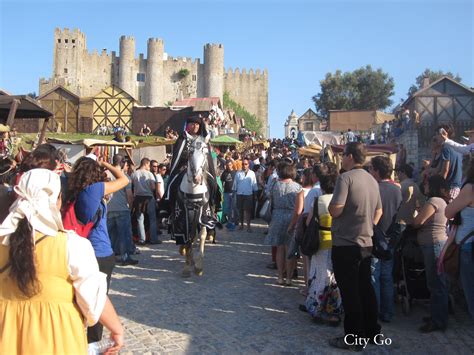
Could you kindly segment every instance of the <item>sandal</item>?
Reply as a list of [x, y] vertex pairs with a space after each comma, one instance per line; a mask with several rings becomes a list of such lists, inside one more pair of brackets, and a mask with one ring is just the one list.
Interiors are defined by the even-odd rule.
[[282, 278], [278, 278], [277, 283], [277, 284], [281, 286], [285, 285], [284, 279]]

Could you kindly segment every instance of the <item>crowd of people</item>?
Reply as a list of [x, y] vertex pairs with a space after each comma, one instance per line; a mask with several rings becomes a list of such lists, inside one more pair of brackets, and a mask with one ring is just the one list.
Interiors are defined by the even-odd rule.
[[[298, 263], [302, 263], [304, 287], [301, 291], [304, 298], [298, 307], [318, 323], [333, 326], [344, 322], [344, 333], [371, 339], [382, 332], [380, 322], [391, 322], [395, 312], [394, 266], [396, 243], [391, 241], [394, 225], [398, 226], [404, 238], [415, 237], [422, 254], [431, 303], [430, 314], [422, 320], [420, 332], [429, 332], [447, 329], [448, 323], [449, 277], [442, 271], [444, 253], [452, 243], [459, 245], [460, 278], [470, 315], [474, 320], [474, 238], [469, 236], [473, 229], [474, 213], [474, 162], [462, 156], [468, 156], [474, 145], [474, 131], [468, 131], [470, 139], [468, 146], [453, 142], [451, 127], [443, 126], [436, 129], [432, 145], [433, 157], [417, 175], [410, 164], [405, 163], [394, 166], [389, 158], [382, 156], [367, 159], [365, 145], [351, 140], [344, 146], [341, 168], [334, 163], [298, 156], [298, 142], [290, 139], [269, 141], [269, 148], [259, 145], [243, 150], [214, 151], [209, 158], [213, 167], [210, 174], [223, 191], [221, 220], [231, 232], [237, 229], [253, 233], [252, 219], [257, 218], [263, 205], [268, 199], [271, 217], [264, 241], [272, 250], [272, 260], [268, 267], [276, 270], [276, 283], [280, 286], [294, 286]], [[159, 212], [172, 194], [174, 177], [187, 165], [187, 140], [209, 128], [202, 119], [194, 117], [188, 120], [185, 132], [177, 138], [171, 162], [143, 158], [138, 166], [121, 154], [114, 155], [110, 164], [93, 154], [79, 158], [73, 165], [67, 164], [67, 158], [50, 144], [42, 144], [19, 162], [4, 156], [0, 162], [0, 284], [0, 312], [5, 315], [0, 321], [0, 353], [29, 353], [39, 349], [56, 353], [85, 352], [88, 344], [101, 340], [104, 325], [110, 332], [115, 345], [108, 351], [118, 351], [123, 345], [123, 328], [107, 295], [115, 265], [134, 265], [139, 262], [132, 256], [140, 252], [138, 245], [162, 243], [163, 225]], [[301, 247], [312, 222], [316, 220], [318, 247], [309, 254]], [[386, 237], [388, 258], [374, 257], [373, 250], [376, 230]], [[360, 350], [360, 345], [348, 345], [342, 336], [330, 339], [330, 345], [341, 349]], [[76, 219], [77, 232], [68, 231], [71, 219]], [[214, 212], [219, 212], [222, 204], [217, 200], [212, 203]], [[88, 226], [87, 239], [77, 236]], [[87, 319], [87, 332], [82, 331], [82, 319]], [[42, 334], [33, 339], [28, 334]]]
[[[405, 239], [414, 239], [422, 256], [431, 306], [429, 315], [423, 318], [420, 331], [426, 333], [446, 329], [448, 325], [449, 283], [456, 283], [443, 270], [443, 261], [447, 249], [453, 242], [460, 247], [460, 278], [470, 316], [474, 319], [473, 226], [474, 196], [473, 192], [474, 160], [465, 159], [463, 168], [463, 156], [473, 151], [474, 131], [467, 131], [470, 140], [467, 146], [454, 142], [452, 126], [439, 126], [433, 134], [433, 157], [418, 174], [413, 165], [402, 161], [395, 167], [389, 157], [377, 156], [367, 161], [364, 144], [353, 141], [346, 144], [342, 156], [342, 166], [339, 172], [333, 163], [312, 162], [307, 159], [294, 159], [294, 151], [288, 148], [291, 144], [273, 141], [270, 150], [259, 153], [248, 152], [227, 157], [221, 179], [224, 185], [224, 200], [223, 213], [232, 231], [236, 225], [251, 232], [251, 217], [257, 215], [263, 199], [271, 199], [272, 215], [265, 242], [272, 247], [273, 263], [268, 266], [277, 269], [277, 284], [291, 286], [295, 273], [295, 246], [302, 238], [301, 219], [307, 227], [315, 213], [319, 218], [319, 247], [313, 255], [302, 255], [305, 287], [302, 291], [306, 298], [299, 308], [310, 314], [315, 321], [332, 326], [340, 323], [344, 314], [344, 333], [372, 339], [381, 332], [380, 322], [391, 322], [395, 312], [394, 262], [397, 245], [395, 227]], [[387, 240], [394, 239], [387, 247], [389, 257], [375, 258], [372, 253], [375, 230], [380, 231]], [[344, 337], [331, 339], [330, 344], [338, 348], [360, 350], [359, 346], [345, 344]]]

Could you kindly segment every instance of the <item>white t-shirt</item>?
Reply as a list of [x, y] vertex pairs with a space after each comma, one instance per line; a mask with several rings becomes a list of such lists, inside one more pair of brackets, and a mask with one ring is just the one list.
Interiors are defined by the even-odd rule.
[[[157, 174], [156, 177], [156, 182], [158, 185], [158, 187], [157, 187], [159, 195], [164, 196], [164, 181], [161, 175], [162, 174]], [[159, 196], [157, 196], [157, 199], [159, 199]]]
[[131, 177], [134, 190], [134, 196], [149, 196], [154, 197], [153, 190], [153, 186], [155, 186], [155, 179], [154, 175], [150, 171], [142, 169], [138, 169], [133, 173]]
[[319, 181], [317, 182], [310, 191], [309, 191], [304, 200], [304, 208], [303, 213], [309, 213], [310, 211], [313, 206], [315, 198], [321, 196], [322, 194]]

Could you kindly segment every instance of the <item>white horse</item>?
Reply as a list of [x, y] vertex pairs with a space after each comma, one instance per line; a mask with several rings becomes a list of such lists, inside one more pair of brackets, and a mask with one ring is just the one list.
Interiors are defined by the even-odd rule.
[[[192, 267], [196, 275], [202, 276], [203, 271], [204, 248], [207, 235], [207, 227], [212, 229], [215, 227], [209, 219], [202, 218], [213, 214], [209, 206], [210, 195], [209, 190], [208, 179], [210, 175], [208, 171], [208, 145], [209, 137], [204, 138], [199, 136], [192, 141], [189, 148], [187, 169], [186, 173], [183, 177], [179, 187], [177, 199], [182, 201], [186, 218], [186, 229], [189, 234], [188, 242], [180, 247], [180, 253], [187, 258], [182, 273], [182, 277], [190, 277]], [[199, 249], [199, 253], [195, 261], [193, 255], [193, 245], [196, 240], [198, 229], [200, 228]]]

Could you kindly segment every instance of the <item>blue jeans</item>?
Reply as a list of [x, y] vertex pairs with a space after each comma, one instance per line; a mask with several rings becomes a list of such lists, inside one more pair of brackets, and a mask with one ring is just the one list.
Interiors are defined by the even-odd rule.
[[447, 278], [445, 274], [438, 275], [436, 262], [444, 243], [436, 243], [432, 245], [422, 245], [421, 248], [424, 260], [425, 270], [427, 285], [431, 295], [430, 299], [431, 315], [433, 323], [438, 327], [445, 328], [448, 322], [448, 307], [449, 299]]
[[474, 320], [474, 269], [473, 248], [472, 242], [464, 244], [461, 248], [460, 255], [460, 277], [466, 299], [468, 305], [468, 309], [472, 319]]
[[390, 321], [394, 314], [394, 292], [393, 269], [393, 258], [387, 261], [374, 258], [372, 258], [371, 269], [371, 281], [375, 291], [379, 312], [379, 318], [385, 321]]
[[115, 253], [120, 254], [122, 259], [126, 260], [133, 251], [134, 247], [132, 239], [132, 233], [131, 216], [130, 211], [118, 211], [116, 212], [112, 211], [107, 213], [107, 225], [108, 231], [111, 241], [112, 247]]
[[228, 222], [234, 222], [234, 216], [233, 211], [234, 213], [233, 202], [233, 193], [231, 192], [229, 193], [224, 193], [223, 210], [223, 215], [227, 217]]
[[[154, 198], [151, 196], [147, 204], [147, 214], [149, 223], [149, 227], [150, 241], [153, 242], [157, 242], [158, 240], [157, 228], [156, 211], [156, 204]], [[138, 212], [137, 215], [138, 231], [140, 242], [145, 242], [146, 240], [145, 221], [145, 217], [144, 213]]]

